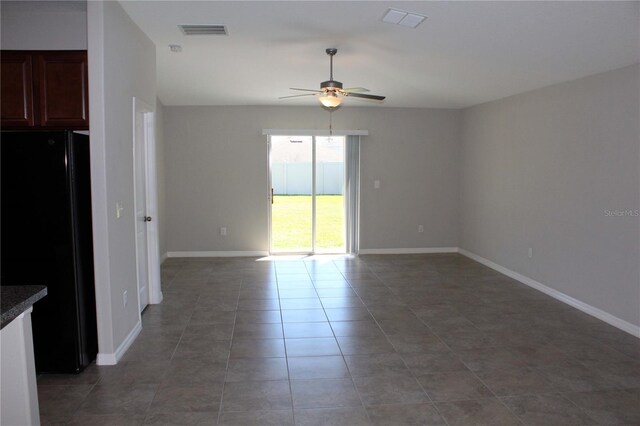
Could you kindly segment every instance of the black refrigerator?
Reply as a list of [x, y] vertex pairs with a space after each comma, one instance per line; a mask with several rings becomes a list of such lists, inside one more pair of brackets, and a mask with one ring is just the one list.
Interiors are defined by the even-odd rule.
[[32, 320], [36, 371], [40, 373], [79, 373], [96, 358], [97, 342], [91, 211], [89, 136], [68, 131], [52, 132], [35, 132], [2, 131], [0, 135], [1, 183], [1, 285], [47, 285], [48, 295], [33, 305]]

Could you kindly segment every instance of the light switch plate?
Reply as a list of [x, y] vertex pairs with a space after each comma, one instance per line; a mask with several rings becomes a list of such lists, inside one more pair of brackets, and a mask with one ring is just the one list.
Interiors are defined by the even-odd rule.
[[121, 218], [122, 214], [122, 213], [124, 209], [121, 203], [120, 202], [116, 202], [116, 217], [117, 219]]

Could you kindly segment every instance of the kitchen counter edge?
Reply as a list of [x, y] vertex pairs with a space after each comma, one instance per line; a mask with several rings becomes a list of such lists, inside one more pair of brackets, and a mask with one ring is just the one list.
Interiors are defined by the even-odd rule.
[[36, 302], [47, 295], [47, 287], [42, 285], [27, 285], [23, 286], [0, 286], [0, 308], [1, 312], [0, 325], [0, 329], [3, 328], [29, 308]]

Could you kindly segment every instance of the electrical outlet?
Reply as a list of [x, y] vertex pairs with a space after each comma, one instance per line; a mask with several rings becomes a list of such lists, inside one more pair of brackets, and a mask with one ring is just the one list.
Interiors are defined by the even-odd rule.
[[533, 254], [533, 252], [531, 247], [529, 247], [528, 250], [528, 258], [531, 259]]
[[128, 303], [128, 292], [126, 289], [123, 293], [123, 306], [126, 307]]
[[380, 187], [380, 180], [374, 180], [374, 189], [379, 189]]
[[220, 235], [222, 236], [226, 236], [227, 234], [227, 228], [225, 227], [221, 227], [220, 230]]
[[422, 225], [418, 225], [418, 231], [419, 233], [423, 233], [424, 231], [424, 226]]

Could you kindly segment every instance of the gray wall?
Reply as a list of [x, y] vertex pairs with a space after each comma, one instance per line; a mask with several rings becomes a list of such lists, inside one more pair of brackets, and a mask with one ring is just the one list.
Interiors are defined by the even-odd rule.
[[[268, 251], [268, 177], [266, 137], [261, 134], [263, 128], [328, 129], [329, 114], [318, 107], [167, 107], [164, 114], [165, 162], [167, 221], [167, 251]], [[449, 247], [457, 245], [458, 159], [460, 112], [456, 110], [372, 108], [350, 106], [333, 113], [333, 128], [338, 129], [367, 129], [371, 135], [362, 138], [361, 153], [361, 249], [378, 248], [406, 248]], [[220, 236], [218, 231], [223, 225], [229, 229], [227, 237]], [[381, 180], [381, 189], [373, 189], [373, 179]], [[424, 233], [416, 232], [419, 224], [425, 225]]]
[[87, 49], [87, 24], [86, 1], [55, 1], [34, 3], [25, 1], [1, 1], [0, 5], [1, 29], [0, 37], [2, 49], [21, 50], [82, 50]]
[[[100, 354], [108, 357], [113, 355], [138, 323], [137, 287], [135, 236], [133, 154], [133, 97], [137, 97], [145, 103], [152, 106], [156, 104], [156, 90], [155, 45], [130, 19], [118, 2], [88, 2], [90, 105], [92, 156], [92, 190], [96, 284]], [[124, 208], [122, 216], [118, 219], [115, 213], [116, 202], [122, 203]], [[123, 307], [123, 291], [128, 291], [129, 303]]]
[[[633, 324], [640, 326], [639, 218], [632, 216], [608, 216], [606, 211], [639, 210], [640, 110], [639, 104], [640, 68], [635, 65], [481, 105], [464, 110], [460, 171], [460, 247], [537, 281]], [[528, 259], [528, 247], [533, 249], [533, 257]]]

